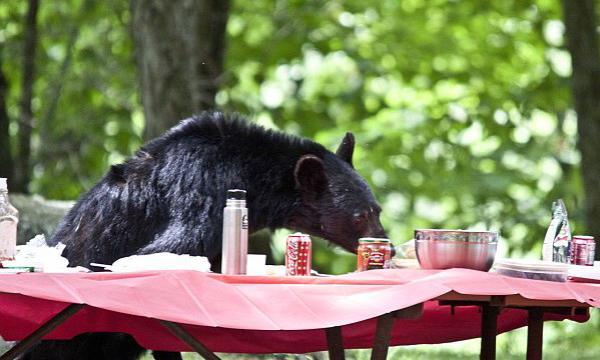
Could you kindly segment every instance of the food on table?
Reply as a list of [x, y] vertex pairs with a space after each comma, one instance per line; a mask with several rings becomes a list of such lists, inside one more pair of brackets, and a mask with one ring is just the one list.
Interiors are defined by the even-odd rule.
[[385, 269], [390, 268], [391, 250], [391, 244], [389, 239], [381, 238], [360, 238], [357, 253], [357, 271], [362, 271], [376, 269]]

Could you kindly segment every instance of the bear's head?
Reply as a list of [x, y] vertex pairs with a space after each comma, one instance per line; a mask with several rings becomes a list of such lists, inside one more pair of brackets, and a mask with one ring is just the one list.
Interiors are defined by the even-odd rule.
[[320, 157], [310, 154], [303, 155], [296, 163], [294, 173], [296, 187], [300, 194], [300, 206], [297, 213], [290, 222], [289, 227], [315, 236], [321, 237], [352, 252], [356, 252], [359, 237], [387, 237], [379, 219], [380, 209], [367, 183], [353, 168], [352, 159], [355, 141], [352, 133], [347, 133], [335, 154], [327, 152]]

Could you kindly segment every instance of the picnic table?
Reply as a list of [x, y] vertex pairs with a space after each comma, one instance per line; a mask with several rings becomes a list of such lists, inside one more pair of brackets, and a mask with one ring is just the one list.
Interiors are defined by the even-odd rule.
[[192, 271], [152, 271], [133, 273], [88, 273], [68, 274], [26, 273], [0, 276], [0, 335], [6, 340], [22, 340], [0, 358], [0, 360], [13, 359], [42, 339], [69, 339], [84, 332], [122, 332], [131, 334], [140, 345], [148, 349], [167, 351], [196, 351], [206, 359], [218, 359], [214, 352], [237, 353], [302, 353], [328, 350], [331, 359], [344, 359], [344, 349], [372, 348], [372, 359], [386, 359], [389, 345], [435, 344], [481, 337], [481, 359], [495, 359], [495, 335], [528, 325], [527, 359], [542, 359], [543, 321], [557, 320], [588, 321], [590, 307], [600, 307], [600, 285], [570, 282], [564, 283], [511, 278], [492, 273], [463, 269], [435, 270], [395, 270], [389, 269], [326, 277], [230, 276]]

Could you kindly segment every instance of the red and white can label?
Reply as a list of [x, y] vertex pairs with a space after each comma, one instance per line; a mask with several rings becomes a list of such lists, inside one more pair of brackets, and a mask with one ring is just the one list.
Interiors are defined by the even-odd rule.
[[571, 263], [577, 265], [582, 265], [593, 266], [594, 262], [595, 252], [595, 241], [593, 236], [587, 236], [577, 235], [573, 236], [571, 250]]
[[310, 276], [311, 272], [311, 265], [312, 249], [310, 236], [305, 234], [297, 233], [288, 236], [286, 242], [286, 252], [285, 257], [286, 275], [293, 276]]

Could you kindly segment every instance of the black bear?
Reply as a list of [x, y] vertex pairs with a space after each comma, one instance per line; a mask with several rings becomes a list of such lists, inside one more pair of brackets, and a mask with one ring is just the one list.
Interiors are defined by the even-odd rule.
[[[250, 234], [265, 227], [273, 229], [287, 228], [323, 238], [355, 253], [359, 237], [386, 237], [378, 217], [380, 209], [367, 184], [353, 168], [352, 161], [355, 138], [348, 132], [335, 154], [313, 141], [266, 129], [249, 123], [242, 118], [215, 112], [206, 112], [183, 121], [160, 137], [149, 142], [125, 163], [113, 166], [104, 178], [79, 200], [63, 220], [49, 242], [53, 244], [60, 242], [66, 244], [65, 255], [72, 265], [89, 266], [90, 262], [110, 263], [124, 256], [167, 251], [208, 257], [214, 270], [220, 270], [222, 215], [227, 189], [246, 189], [248, 196]], [[140, 354], [133, 351], [119, 350], [120, 355], [110, 354], [111, 359], [131, 359]], [[94, 358], [110, 358], [98, 351], [92, 351]], [[71, 351], [64, 349], [61, 359], [69, 358]], [[46, 358], [49, 352], [43, 352], [44, 356], [31, 358]]]

